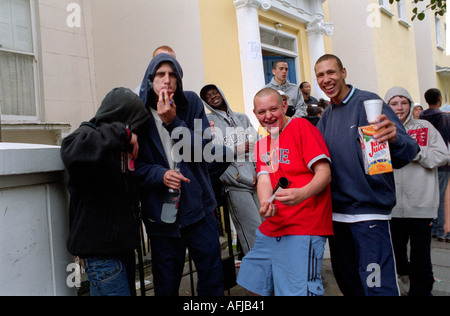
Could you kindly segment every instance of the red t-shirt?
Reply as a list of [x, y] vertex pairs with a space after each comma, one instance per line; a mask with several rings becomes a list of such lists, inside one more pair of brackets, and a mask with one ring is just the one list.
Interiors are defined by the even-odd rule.
[[[258, 142], [255, 149], [256, 161], [256, 170], [258, 175], [269, 173], [273, 189], [275, 187], [280, 177], [285, 177], [290, 181], [289, 188], [301, 188], [310, 182], [314, 176], [311, 166], [319, 160], [324, 159], [331, 160], [326, 144], [319, 130], [305, 119], [293, 119], [285, 126], [277, 140], [272, 141], [269, 135]], [[264, 235], [271, 237], [279, 237], [289, 235], [315, 235], [324, 236], [333, 234], [332, 221], [332, 207], [330, 186], [328, 185], [321, 193], [306, 200], [295, 206], [287, 206], [275, 200], [278, 212], [272, 217], [266, 218], [259, 228]]]

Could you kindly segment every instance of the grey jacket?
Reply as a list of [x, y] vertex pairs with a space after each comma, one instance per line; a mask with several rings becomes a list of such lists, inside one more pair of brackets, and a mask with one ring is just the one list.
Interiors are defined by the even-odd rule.
[[295, 112], [293, 116], [298, 117], [303, 117], [307, 116], [307, 106], [304, 101], [303, 96], [299, 88], [296, 84], [292, 83], [287, 79], [285, 85], [279, 85], [273, 77], [271, 80], [265, 87], [283, 91], [289, 98], [287, 101], [288, 106], [292, 106], [295, 108]]
[[[213, 142], [219, 145], [224, 145], [230, 148], [234, 151], [235, 146], [239, 145], [248, 141], [252, 134], [256, 138], [257, 133], [251, 124], [249, 119], [246, 114], [238, 113], [232, 111], [222, 91], [216, 85], [207, 85], [201, 90], [200, 95], [206, 107], [210, 112], [207, 116], [209, 121], [213, 121], [215, 130]], [[226, 189], [251, 191], [255, 190], [254, 183], [254, 178], [256, 174], [253, 153], [252, 151], [239, 158], [234, 157], [233, 161], [220, 178]], [[227, 114], [223, 111], [214, 109], [206, 103], [204, 89], [211, 86], [216, 87], [227, 106]]]
[[437, 167], [444, 165], [449, 161], [450, 154], [441, 135], [431, 123], [425, 120], [417, 120], [413, 118], [413, 107], [414, 103], [410, 95], [406, 89], [399, 87], [394, 87], [389, 90], [384, 98], [387, 104], [394, 96], [403, 96], [410, 100], [410, 112], [408, 118], [404, 121], [404, 126], [409, 135], [413, 137], [417, 141], [420, 146], [420, 150], [412, 162], [401, 169], [395, 169], [394, 174], [396, 189], [396, 195], [397, 203], [392, 212], [392, 217], [409, 218], [436, 218], [439, 204], [439, 192]]

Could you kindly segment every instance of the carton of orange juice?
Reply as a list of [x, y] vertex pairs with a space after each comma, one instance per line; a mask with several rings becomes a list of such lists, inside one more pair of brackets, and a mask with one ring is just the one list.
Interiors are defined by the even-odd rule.
[[380, 143], [376, 141], [373, 136], [378, 132], [374, 130], [374, 125], [359, 127], [359, 134], [360, 140], [364, 161], [365, 170], [366, 174], [371, 175], [380, 174], [389, 172], [393, 172], [392, 164], [388, 142], [387, 141]]

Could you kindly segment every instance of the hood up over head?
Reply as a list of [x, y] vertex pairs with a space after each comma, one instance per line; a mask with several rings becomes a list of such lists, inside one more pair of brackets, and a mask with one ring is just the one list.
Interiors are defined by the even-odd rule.
[[[207, 84], [202, 88], [200, 92], [200, 96], [205, 106], [209, 111], [212, 114], [216, 115], [217, 119], [221, 120], [225, 122], [227, 126], [236, 126], [239, 119], [236, 114], [232, 111], [230, 106], [227, 100], [226, 99], [224, 94], [221, 89], [217, 86], [213, 84]], [[206, 95], [207, 91], [212, 88], [216, 88], [222, 97], [224, 103], [225, 103], [227, 111], [227, 115], [220, 114], [223, 110], [216, 109], [209, 105], [206, 101]]]
[[224, 94], [221, 89], [217, 86], [213, 84], [207, 84], [202, 88], [200, 92], [200, 96], [204, 103], [206, 107], [209, 111], [213, 113], [220, 110], [217, 110], [212, 107], [207, 103], [206, 99], [206, 95], [207, 91], [214, 88], [218, 90], [218, 91], [222, 97], [223, 101], [225, 104], [228, 112], [232, 111], [226, 99]]
[[107, 94], [101, 104], [101, 105], [96, 114], [89, 122], [99, 127], [103, 124], [110, 124], [114, 122], [122, 122], [132, 130], [134, 130], [142, 124], [149, 118], [149, 114], [145, 108], [143, 103], [139, 97], [129, 89], [120, 87], [121, 88], [115, 88]]
[[404, 124], [405, 125], [413, 118], [414, 102], [411, 96], [407, 90], [405, 88], [401, 87], [394, 87], [390, 89], [389, 89], [386, 94], [384, 99], [385, 103], [389, 104], [389, 101], [393, 98], [397, 96], [404, 97], [408, 99], [410, 103], [410, 108], [408, 116], [405, 121]]
[[156, 56], [151, 60], [147, 69], [140, 87], [139, 96], [147, 107], [151, 106], [152, 108], [156, 109], [156, 104], [158, 100], [159, 96], [156, 96], [153, 90], [153, 83], [155, 76], [156, 72], [163, 63], [168, 63], [171, 67], [175, 74], [177, 79], [177, 89], [174, 96], [174, 100], [177, 107], [177, 116], [181, 112], [186, 111], [188, 104], [188, 100], [184, 94], [182, 82], [183, 72], [181, 66], [175, 58], [170, 55], [165, 53], [161, 53]]

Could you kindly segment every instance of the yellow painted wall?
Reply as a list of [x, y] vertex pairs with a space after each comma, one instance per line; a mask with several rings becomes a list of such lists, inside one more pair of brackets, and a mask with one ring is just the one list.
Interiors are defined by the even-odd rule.
[[243, 97], [243, 92], [242, 73], [240, 63], [240, 54], [236, 13], [233, 1], [199, 0], [200, 18], [204, 62], [205, 84], [214, 83], [224, 92], [225, 96], [233, 111], [244, 113], [245, 111]]
[[[205, 79], [205, 84], [212, 83], [218, 85], [224, 93], [230, 105], [234, 111], [244, 113], [242, 73], [240, 63], [240, 53], [238, 37], [238, 28], [236, 14], [236, 10], [232, 1], [202, 0], [198, 0], [199, 4]], [[312, 77], [310, 63], [306, 25], [291, 19], [273, 11], [264, 11], [259, 9], [259, 23], [271, 27], [278, 22], [283, 24], [282, 31], [296, 36], [298, 46], [300, 69], [300, 80], [312, 82]], [[331, 38], [325, 36], [325, 50], [327, 54], [332, 52]], [[326, 19], [324, 20], [329, 21], [328, 10], [328, 6], [324, 4]]]
[[[392, 4], [390, 10], [396, 14], [392, 17], [382, 13], [380, 27], [375, 26], [373, 29], [377, 77], [379, 88], [379, 93], [382, 98], [388, 90], [394, 86], [401, 86], [407, 89], [414, 100], [420, 100], [420, 93], [417, 68], [417, 61], [415, 45], [414, 30], [413, 26], [407, 27], [399, 23], [398, 19], [397, 4]], [[406, 3], [406, 10], [409, 21], [411, 17], [412, 5], [408, 0]], [[378, 0], [374, 0], [371, 2], [378, 2]]]

